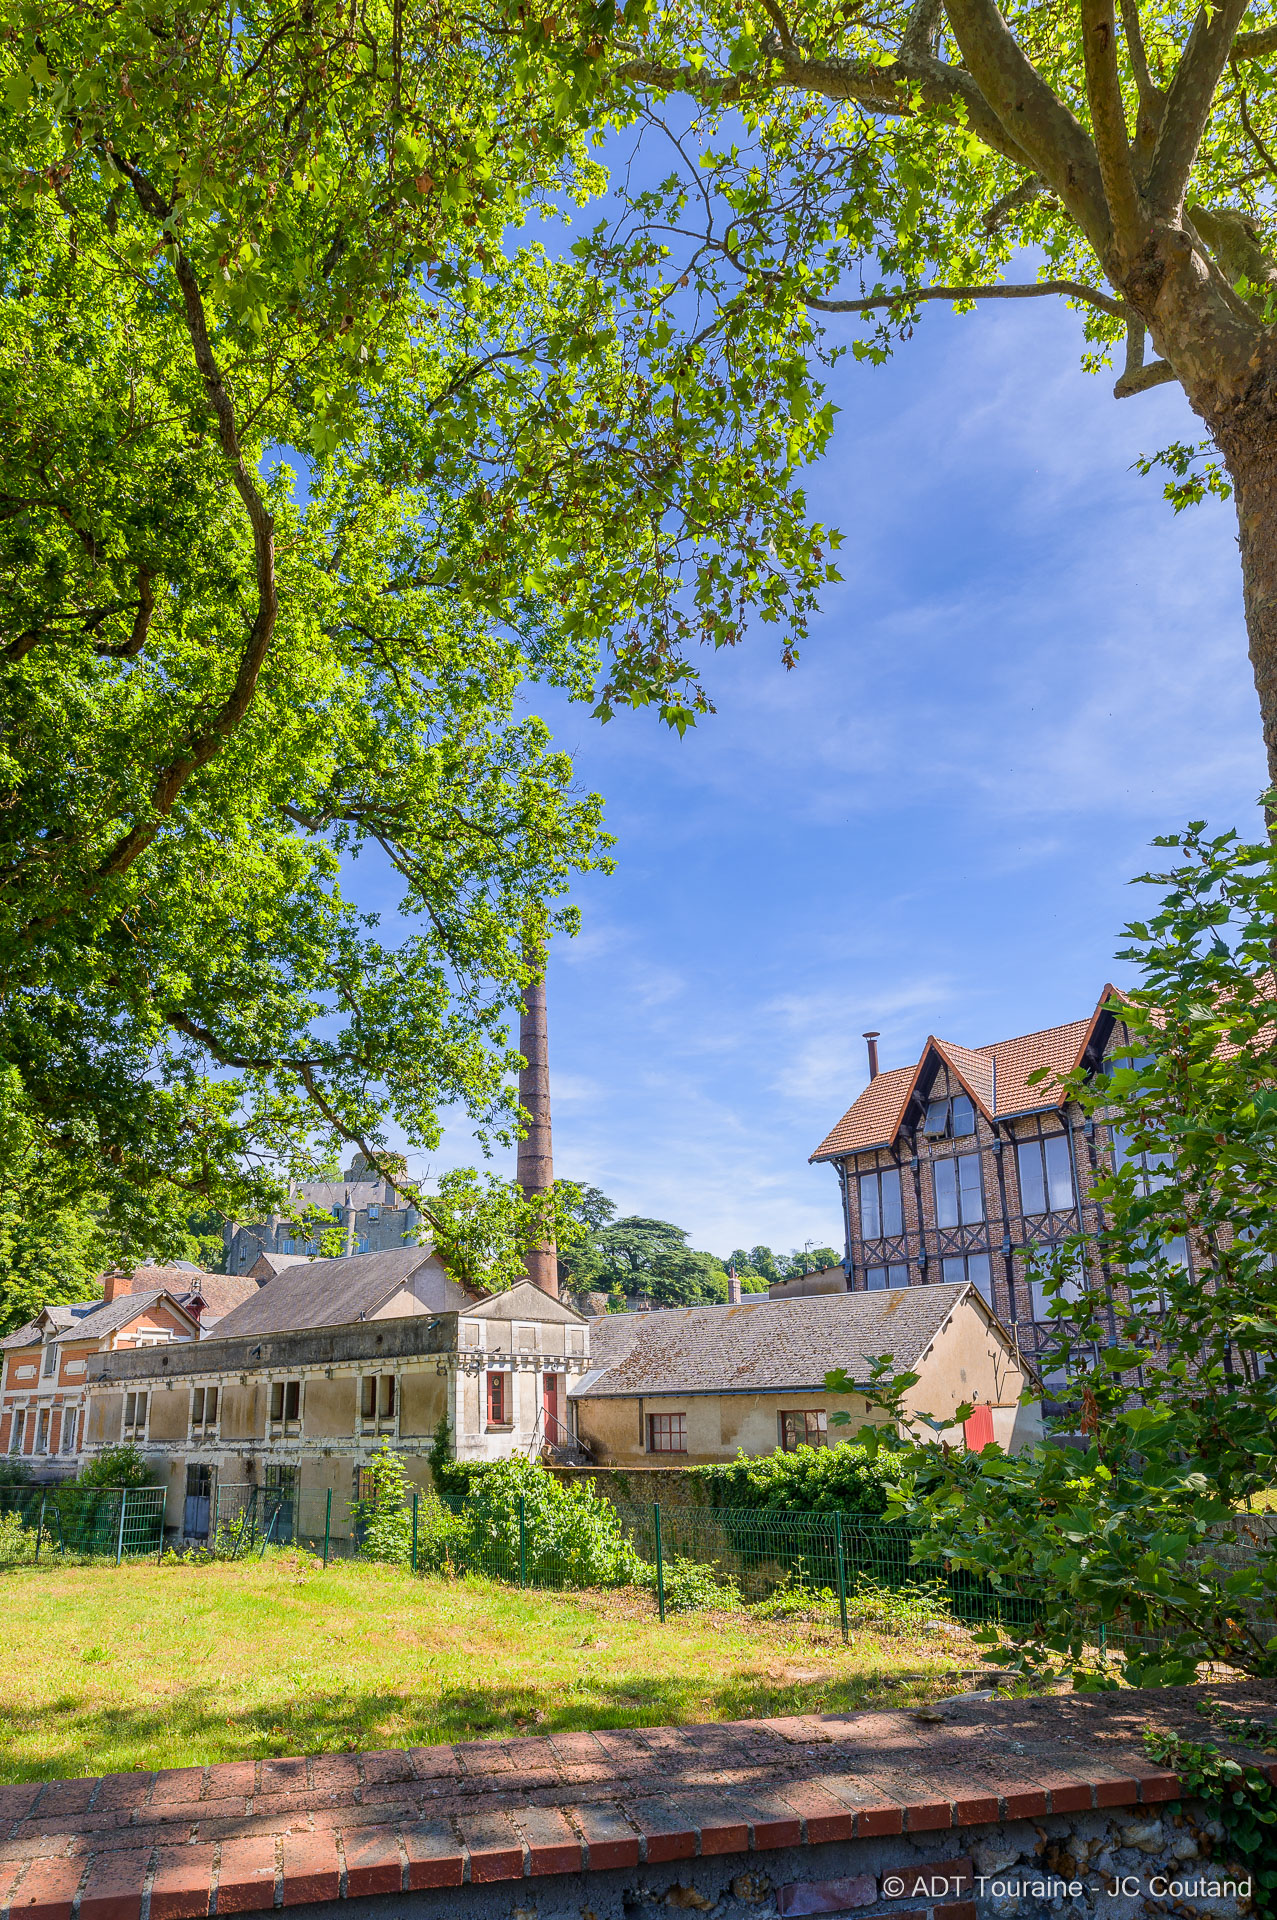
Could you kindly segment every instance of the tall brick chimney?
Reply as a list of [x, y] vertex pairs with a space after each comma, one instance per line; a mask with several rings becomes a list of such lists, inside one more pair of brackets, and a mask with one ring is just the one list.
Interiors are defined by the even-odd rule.
[[[518, 1145], [517, 1178], [527, 1198], [550, 1191], [554, 1180], [552, 1146], [544, 944], [529, 941], [525, 946], [525, 961], [535, 972], [525, 991], [519, 1031], [519, 1050], [526, 1062], [519, 1075], [519, 1100], [527, 1118], [527, 1132]], [[552, 1239], [534, 1244], [527, 1250], [526, 1277], [549, 1294], [558, 1297], [557, 1250]]]

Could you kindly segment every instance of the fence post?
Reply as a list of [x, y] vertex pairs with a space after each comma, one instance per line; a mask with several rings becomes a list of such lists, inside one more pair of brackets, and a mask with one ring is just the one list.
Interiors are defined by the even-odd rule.
[[47, 1491], [42, 1497], [35, 1548], [34, 1560], [38, 1565], [41, 1544], [47, 1498]]
[[159, 1540], [157, 1554], [157, 1566], [162, 1564], [164, 1551], [165, 1519], [167, 1500], [167, 1492], [165, 1492], [164, 1498], [161, 1502], [159, 1512]]
[[125, 1524], [125, 1518], [127, 1506], [127, 1488], [121, 1489], [120, 1502], [120, 1517], [117, 1541], [116, 1566], [121, 1565], [124, 1540]]
[[417, 1570], [418, 1550], [418, 1518], [419, 1490], [414, 1486], [412, 1508], [412, 1543], [411, 1570], [415, 1574]]
[[323, 1557], [323, 1564], [326, 1569], [329, 1562], [331, 1515], [332, 1501], [332, 1491], [331, 1487], [327, 1491], [326, 1502]]
[[653, 1502], [656, 1559], [658, 1610], [661, 1624], [665, 1623], [665, 1601], [660, 1502]]
[[520, 1495], [518, 1504], [519, 1522], [519, 1583], [521, 1588], [526, 1587], [526, 1503], [525, 1496]]
[[842, 1638], [845, 1645], [849, 1636], [845, 1569], [841, 1512], [836, 1511], [834, 1515], [838, 1590]]

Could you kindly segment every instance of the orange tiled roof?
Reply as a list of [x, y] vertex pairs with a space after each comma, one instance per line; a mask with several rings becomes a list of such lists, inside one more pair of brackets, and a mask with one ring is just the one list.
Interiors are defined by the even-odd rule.
[[[883, 1072], [874, 1079], [810, 1157], [813, 1162], [891, 1144], [899, 1130], [908, 1102], [930, 1053], [935, 1052], [955, 1072], [989, 1120], [1062, 1104], [1061, 1080], [1078, 1066], [1099, 1017], [1116, 996], [1113, 987], [1106, 986], [1093, 1013], [1084, 1019], [972, 1049], [930, 1035], [916, 1064]], [[1044, 1067], [1050, 1071], [1047, 1080], [1030, 1085], [1030, 1076]]]

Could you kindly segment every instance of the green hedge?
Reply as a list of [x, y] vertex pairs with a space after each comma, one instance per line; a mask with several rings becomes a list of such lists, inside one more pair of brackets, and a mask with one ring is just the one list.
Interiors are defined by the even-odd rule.
[[899, 1469], [885, 1452], [872, 1461], [862, 1446], [846, 1444], [833, 1447], [805, 1448], [753, 1458], [740, 1455], [730, 1464], [692, 1467], [686, 1470], [706, 1487], [711, 1505], [718, 1508], [748, 1508], [800, 1513], [839, 1511], [867, 1518], [880, 1517], [886, 1509], [888, 1488], [895, 1483]]

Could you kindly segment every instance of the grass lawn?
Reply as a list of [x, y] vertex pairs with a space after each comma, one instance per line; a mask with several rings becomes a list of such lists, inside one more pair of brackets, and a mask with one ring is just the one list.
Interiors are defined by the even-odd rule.
[[417, 1579], [391, 1568], [347, 1562], [324, 1569], [291, 1553], [261, 1562], [13, 1569], [0, 1574], [0, 1781], [200, 1764], [313, 1751], [388, 1747], [571, 1729], [660, 1724], [924, 1701], [954, 1689], [954, 1677], [978, 1668], [978, 1656], [961, 1628], [901, 1620], [857, 1630], [844, 1648], [835, 1621], [758, 1620], [733, 1611], [672, 1615], [662, 1628], [645, 1593], [526, 1593], [481, 1579]]

